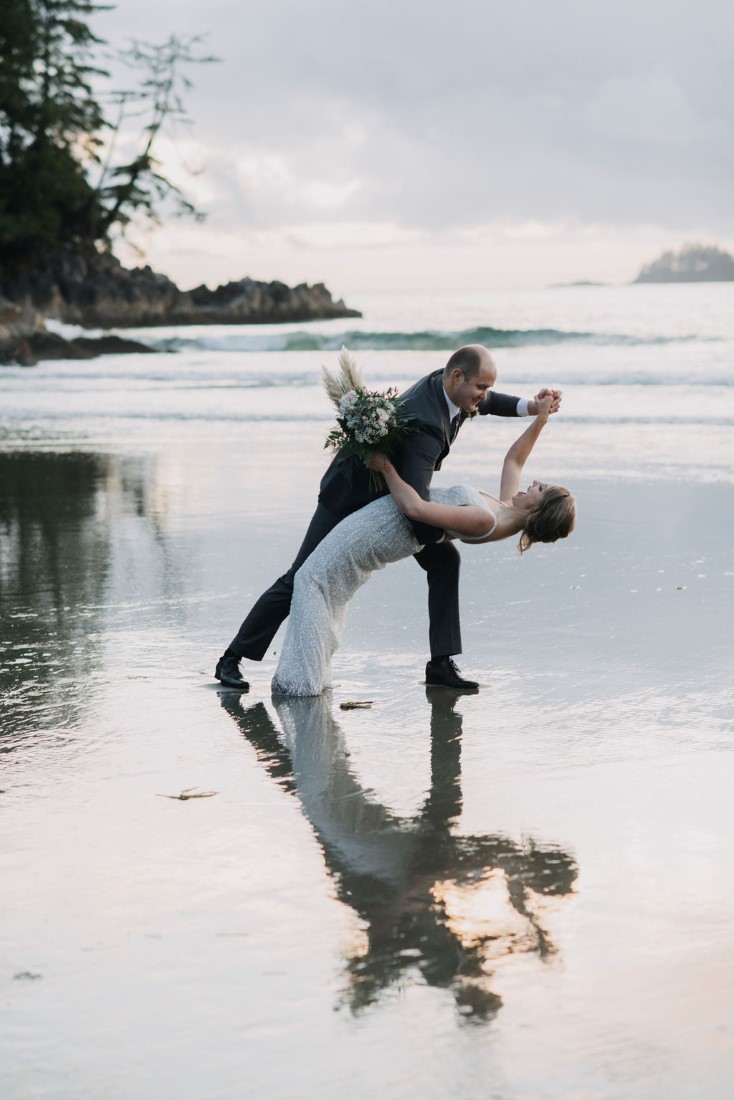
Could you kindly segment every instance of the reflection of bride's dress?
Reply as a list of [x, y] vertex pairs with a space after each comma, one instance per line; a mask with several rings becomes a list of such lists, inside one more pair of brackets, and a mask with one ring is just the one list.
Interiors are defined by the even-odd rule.
[[553, 900], [572, 893], [578, 869], [573, 855], [555, 843], [524, 836], [519, 842], [502, 833], [461, 833], [460, 822], [463, 802], [461, 769], [462, 715], [456, 712], [457, 692], [427, 692], [430, 702], [430, 781], [422, 801], [409, 814], [399, 813], [362, 784], [328, 696], [274, 699], [280, 730], [262, 701], [245, 709], [241, 694], [223, 691], [218, 698], [256, 752], [259, 763], [283, 792], [297, 799], [319, 845], [337, 898], [358, 917], [358, 926], [342, 940], [345, 956], [344, 1002], [356, 1013], [380, 1001], [385, 991], [415, 983], [452, 991], [462, 1023], [489, 1021], [503, 1003], [492, 986], [496, 960], [526, 952], [548, 960], [557, 950], [540, 918], [556, 908]]
[[[380, 498], [341, 521], [318, 546], [296, 574], [293, 596], [285, 640], [272, 684], [274, 694], [297, 696], [319, 695], [330, 684], [332, 656], [339, 644], [344, 630], [348, 602], [374, 571], [417, 552], [420, 546], [406, 517], [398, 509], [388, 494]], [[468, 486], [456, 486], [446, 489], [431, 489], [431, 501], [455, 505], [476, 504], [487, 509], [486, 503], [478, 491]]]

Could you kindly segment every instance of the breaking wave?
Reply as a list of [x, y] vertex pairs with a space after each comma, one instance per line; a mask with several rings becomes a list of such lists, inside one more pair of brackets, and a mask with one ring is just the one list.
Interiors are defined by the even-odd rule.
[[339, 350], [343, 344], [353, 350], [422, 351], [450, 351], [467, 344], [481, 344], [494, 348], [581, 343], [597, 346], [622, 346], [661, 345], [701, 340], [701, 336], [651, 337], [544, 329], [502, 329], [483, 326], [469, 329], [450, 331], [431, 330], [406, 332], [365, 331], [313, 332], [303, 330], [275, 333], [238, 329], [227, 332], [219, 328], [215, 331], [189, 334], [180, 329], [174, 334], [156, 334], [155, 330], [140, 331], [140, 339], [157, 350], [171, 352], [196, 349], [229, 352], [249, 352], [320, 351]]

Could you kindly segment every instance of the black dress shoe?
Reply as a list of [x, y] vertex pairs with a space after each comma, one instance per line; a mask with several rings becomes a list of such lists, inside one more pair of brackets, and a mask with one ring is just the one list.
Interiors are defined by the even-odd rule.
[[426, 666], [426, 685], [431, 686], [439, 686], [462, 690], [477, 690], [479, 686], [478, 682], [465, 679], [460, 676], [458, 667], [450, 656], [431, 659]]
[[243, 679], [238, 666], [238, 662], [237, 657], [225, 655], [218, 660], [216, 667], [215, 674], [215, 678], [221, 682], [224, 686], [241, 690], [242, 691], [249, 691], [249, 683]]

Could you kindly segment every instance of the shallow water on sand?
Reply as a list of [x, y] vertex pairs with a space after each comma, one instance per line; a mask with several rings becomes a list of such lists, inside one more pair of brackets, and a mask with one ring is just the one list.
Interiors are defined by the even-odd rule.
[[[572, 540], [519, 558], [511, 545], [463, 549], [464, 670], [483, 682], [476, 696], [427, 690], [421, 681], [427, 631], [423, 574], [410, 560], [376, 575], [354, 601], [332, 693], [318, 700], [272, 701], [268, 683], [278, 657], [268, 653], [247, 695], [217, 690], [212, 665], [255, 596], [288, 564], [313, 506], [324, 424], [248, 424], [247, 437], [157, 423], [155, 439], [110, 435], [98, 444], [8, 445], [0, 454], [2, 845], [0, 1095], [14, 1098], [144, 1100], [180, 1094], [204, 1098], [351, 1096], [684, 1098], [729, 1096], [734, 1058], [731, 852], [734, 710], [730, 678], [734, 577], [730, 546], [734, 486], [718, 473], [704, 484], [672, 482], [650, 435], [648, 477], [572, 469], [582, 520]], [[444, 484], [472, 478], [480, 452], [471, 438], [440, 477]], [[372, 700], [368, 710], [341, 710], [351, 700]], [[211, 798], [168, 798], [190, 788]]]

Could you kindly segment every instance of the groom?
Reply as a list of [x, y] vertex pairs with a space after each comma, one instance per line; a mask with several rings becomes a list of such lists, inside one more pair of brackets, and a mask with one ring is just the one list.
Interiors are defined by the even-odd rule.
[[[551, 412], [557, 412], [561, 398], [560, 391], [544, 389], [530, 401], [493, 392], [497, 370], [488, 348], [471, 344], [454, 352], [443, 370], [434, 371], [414, 384], [402, 396], [405, 409], [413, 418], [417, 429], [405, 437], [393, 462], [403, 479], [415, 488], [423, 499], [428, 499], [432, 475], [446, 457], [464, 420], [475, 415], [535, 416], [537, 398], [551, 394], [554, 399]], [[242, 658], [261, 661], [281, 623], [289, 614], [295, 574], [312, 551], [341, 520], [382, 494], [369, 491], [369, 472], [358, 458], [338, 453], [322, 478], [317, 506], [300, 549], [291, 567], [259, 598], [217, 664], [215, 676], [223, 685], [245, 691], [249, 688], [238, 667]], [[452, 541], [446, 541], [442, 530], [425, 524], [411, 523], [422, 548], [414, 557], [427, 574], [428, 588], [430, 659], [426, 666], [426, 684], [457, 689], [477, 689], [478, 683], [462, 678], [452, 656], [461, 652], [458, 583], [461, 557]]]

